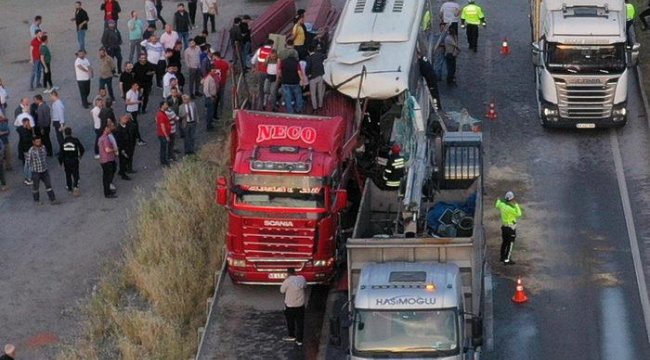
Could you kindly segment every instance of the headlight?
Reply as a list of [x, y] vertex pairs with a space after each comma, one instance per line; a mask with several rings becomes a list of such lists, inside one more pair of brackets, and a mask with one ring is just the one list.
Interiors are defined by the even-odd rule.
[[625, 116], [626, 114], [626, 108], [624, 107], [622, 108], [616, 109], [616, 107], [613, 111], [613, 115], [616, 116]]
[[313, 263], [315, 267], [322, 267], [329, 266], [333, 263], [334, 259], [335, 258], [331, 258], [327, 260], [315, 260]]
[[543, 112], [545, 116], [557, 116], [558, 114], [558, 110], [549, 108], [544, 108]]
[[242, 259], [236, 259], [228, 258], [227, 261], [228, 261], [228, 265], [232, 267], [246, 267], [246, 261]]

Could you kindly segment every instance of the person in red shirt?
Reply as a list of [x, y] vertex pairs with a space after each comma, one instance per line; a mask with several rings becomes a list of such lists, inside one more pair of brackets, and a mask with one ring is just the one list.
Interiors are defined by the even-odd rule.
[[171, 125], [170, 120], [166, 112], [169, 107], [167, 101], [162, 101], [159, 106], [159, 110], [156, 116], [157, 135], [159, 139], [160, 145], [160, 161], [161, 165], [165, 166], [169, 166], [169, 145], [171, 130]]
[[214, 113], [215, 115], [215, 120], [218, 120], [221, 110], [220, 104], [224, 96], [224, 92], [228, 77], [230, 66], [228, 62], [224, 59], [219, 51], [213, 53], [214, 56], [213, 61], [213, 66], [217, 68], [220, 75], [217, 98], [216, 100]]
[[116, 0], [104, 0], [99, 9], [104, 12], [104, 28], [106, 29], [108, 26], [108, 21], [111, 20], [115, 21], [117, 28], [117, 22], [119, 18], [119, 14], [121, 11], [120, 3]]
[[41, 74], [43, 70], [43, 65], [41, 62], [41, 50], [42, 40], [41, 40], [43, 33], [40, 29], [36, 29], [36, 36], [31, 40], [30, 45], [30, 51], [31, 55], [30, 62], [32, 65], [32, 70], [30, 80], [30, 86], [29, 84], [30, 91], [33, 91], [35, 87], [41, 87]]

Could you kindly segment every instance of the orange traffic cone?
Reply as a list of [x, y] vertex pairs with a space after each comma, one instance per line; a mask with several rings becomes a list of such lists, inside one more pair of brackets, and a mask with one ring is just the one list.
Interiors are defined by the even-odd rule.
[[488, 111], [486, 115], [486, 116], [488, 119], [493, 121], [496, 120], [497, 116], [497, 114], [495, 104], [494, 102], [491, 102], [489, 105]]
[[502, 43], [501, 50], [501, 54], [505, 56], [509, 55], [510, 53], [510, 48], [508, 42], [507, 37], [505, 37]]
[[528, 297], [525, 293], [523, 284], [521, 279], [520, 276], [517, 280], [516, 291], [512, 299], [513, 302], [518, 303], [523, 303], [528, 301]]

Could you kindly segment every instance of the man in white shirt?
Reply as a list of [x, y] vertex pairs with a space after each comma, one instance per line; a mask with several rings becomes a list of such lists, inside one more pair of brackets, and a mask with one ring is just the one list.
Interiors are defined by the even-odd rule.
[[285, 307], [284, 311], [287, 323], [288, 332], [288, 336], [283, 337], [283, 341], [291, 342], [295, 341], [296, 345], [301, 346], [303, 342], [304, 324], [305, 296], [306, 280], [302, 275], [296, 275], [295, 269], [289, 268], [287, 271], [287, 277], [283, 282], [280, 289], [281, 293], [286, 294], [284, 299]]
[[145, 10], [144, 12], [146, 21], [149, 25], [153, 26], [154, 30], [156, 27], [156, 20], [158, 16], [156, 7], [155, 6], [154, 1], [150, 0], [146, 0], [144, 2], [144, 6]]
[[77, 52], [77, 57], [75, 61], [75, 70], [76, 78], [78, 85], [82, 102], [82, 106], [87, 109], [91, 106], [88, 101], [88, 97], [90, 93], [91, 79], [93, 75], [93, 71], [89, 60], [85, 57], [86, 55], [85, 51], [81, 50]]
[[65, 107], [56, 90], [52, 90], [50, 93], [51, 107], [51, 115], [52, 125], [55, 130], [55, 134], [59, 147], [64, 143], [63, 129], [65, 125]]
[[35, 126], [35, 122], [29, 111], [29, 108], [25, 109], [23, 109], [23, 112], [16, 117], [14, 124], [14, 126], [18, 127], [23, 125], [23, 119], [25, 119], [29, 120], [29, 122], [32, 128]]
[[160, 37], [160, 42], [163, 46], [165, 50], [168, 49], [174, 49], [176, 43], [180, 38], [177, 32], [173, 30], [172, 25], [168, 24], [166, 25], [165, 26], [165, 31]]
[[99, 114], [104, 106], [104, 101], [102, 97], [98, 97], [94, 100], [95, 105], [91, 111], [91, 116], [93, 120], [93, 128], [96, 135], [94, 150], [95, 155], [94, 158], [99, 160], [99, 153], [98, 140], [102, 133], [101, 124], [101, 120]]
[[211, 32], [214, 33], [216, 32], [215, 25], [215, 15], [218, 15], [218, 9], [217, 0], [200, 0], [203, 17], [203, 31], [207, 33], [208, 29], [208, 21], [212, 22], [211, 23]]
[[448, 26], [455, 38], [457, 38], [458, 32], [458, 24], [460, 21], [460, 17], [461, 9], [458, 3], [454, 0], [449, 0], [444, 2], [441, 6], [439, 16], [440, 14], [441, 23]]
[[142, 139], [140, 132], [137, 118], [139, 111], [140, 104], [142, 104], [142, 100], [140, 100], [140, 87], [138, 83], [132, 83], [131, 88], [127, 92], [125, 97], [126, 107], [126, 111], [131, 114], [131, 120], [134, 126], [135, 130], [136, 139], [140, 145], [145, 144]]
[[147, 62], [155, 66], [156, 70], [156, 83], [159, 88], [163, 87], [162, 86], [162, 78], [165, 71], [165, 67], [166, 63], [164, 55], [165, 51], [164, 47], [158, 40], [157, 36], [153, 35], [148, 39], [141, 41], [141, 46], [144, 47], [147, 55]]
[[172, 82], [175, 78], [177, 81], [176, 72], [177, 68], [173, 66], [169, 66], [163, 78], [163, 98], [166, 99], [171, 93], [171, 88], [173, 87]]

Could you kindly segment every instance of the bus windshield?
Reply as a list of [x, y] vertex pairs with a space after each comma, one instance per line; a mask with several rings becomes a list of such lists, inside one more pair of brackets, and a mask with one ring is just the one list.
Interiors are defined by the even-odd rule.
[[407, 311], [402, 310], [384, 311], [362, 310], [358, 309], [355, 322], [354, 351], [360, 354], [379, 354], [383, 353], [392, 355], [403, 354], [408, 357], [416, 356], [420, 357], [444, 357], [459, 353], [459, 331], [456, 311], [452, 309], [423, 310]]
[[600, 74], [621, 73], [626, 69], [625, 50], [624, 44], [598, 45], [569, 45], [553, 43], [546, 43], [546, 62], [548, 70], [553, 73], [576, 74]]

